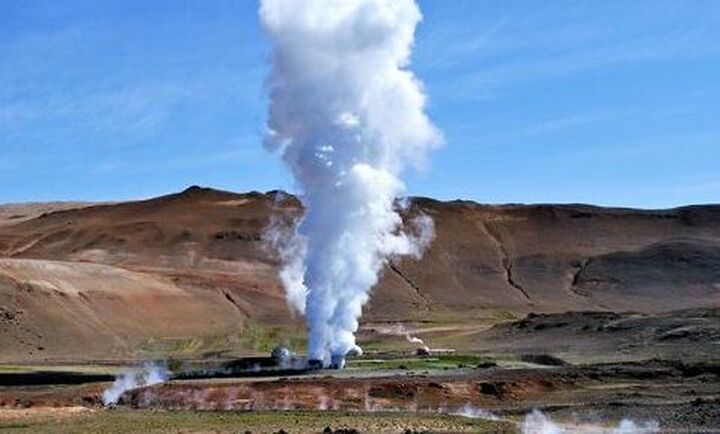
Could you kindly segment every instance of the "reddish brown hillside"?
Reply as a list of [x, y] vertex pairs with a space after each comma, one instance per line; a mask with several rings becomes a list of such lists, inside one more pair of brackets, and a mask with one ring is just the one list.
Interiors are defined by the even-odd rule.
[[[250, 321], [266, 324], [282, 324], [290, 321], [277, 277], [277, 260], [262, 239], [271, 215], [292, 216], [300, 214], [299, 201], [280, 192], [239, 194], [194, 187], [181, 193], [143, 201], [99, 205], [56, 211], [0, 225], [0, 270], [0, 344], [4, 352], [23, 333], [29, 336], [43, 335], [44, 327], [72, 331], [73, 339], [82, 340], [100, 330], [127, 349], [154, 336], [189, 337], [221, 333]], [[701, 206], [655, 211], [601, 208], [583, 205], [486, 206], [470, 202], [444, 202], [419, 197], [412, 202], [410, 213], [425, 212], [436, 220], [436, 238], [421, 261], [395, 260], [387, 269], [368, 310], [367, 320], [470, 319], [506, 312], [586, 310], [660, 311], [689, 307], [720, 305], [720, 206]], [[47, 347], [42, 338], [25, 339], [36, 347]], [[65, 324], [85, 315], [93, 321], [79, 320], [69, 328]], [[92, 268], [77, 263], [101, 264], [104, 268]], [[148, 297], [153, 298], [153, 309], [145, 309]], [[194, 309], [184, 303], [193, 299]]]

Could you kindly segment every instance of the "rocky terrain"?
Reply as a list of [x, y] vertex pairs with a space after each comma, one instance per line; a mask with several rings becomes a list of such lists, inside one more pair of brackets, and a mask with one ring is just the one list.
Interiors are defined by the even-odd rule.
[[[478, 364], [439, 370], [422, 368], [397, 371], [351, 369], [288, 377], [175, 380], [126, 392], [119, 403], [123, 415], [139, 420], [126, 432], [146, 432], [138, 428], [151, 410], [155, 416], [143, 422], [152, 424], [155, 432], [178, 432], [179, 428], [160, 421], [168, 417], [183, 425], [185, 432], [206, 432], [211, 423], [190, 429], [193, 424], [185, 417], [235, 419], [234, 424], [211, 432], [235, 432], [253, 417], [270, 417], [252, 432], [275, 433], [282, 427], [289, 432], [321, 432], [322, 426], [297, 425], [304, 417], [313, 416], [326, 421], [325, 425], [335, 425], [343, 418], [343, 425], [369, 432], [401, 433], [410, 426], [423, 432], [517, 432], [534, 412], [553, 419], [553, 425], [538, 425], [536, 431], [524, 429], [523, 433], [546, 432], [598, 433], [709, 432], [720, 425], [718, 386], [719, 364], [707, 362], [700, 363], [651, 360], [643, 362], [517, 366]], [[103, 423], [102, 432], [125, 432], [115, 414], [118, 409], [103, 409], [100, 398], [109, 383], [98, 375], [85, 375], [86, 384], [75, 384], [80, 378], [66, 376], [47, 386], [0, 387], [0, 429], [27, 428], [27, 432], [67, 432], [50, 428], [61, 419], [74, 433], [90, 422]], [[654, 429], [613, 430], [623, 420]], [[370, 426], [365, 423], [369, 416], [381, 426]], [[388, 417], [406, 419], [389, 423]], [[236, 418], [246, 414], [246, 421]]]
[[[0, 206], [0, 429], [10, 432], [207, 432], [239, 432], [322, 432], [328, 424], [366, 432], [519, 432], [530, 421], [571, 432], [616, 432], [622, 421], [660, 428], [660, 432], [699, 432], [720, 427], [718, 378], [720, 355], [720, 206], [713, 205], [661, 210], [608, 209], [584, 205], [486, 205], [413, 198], [404, 212], [405, 219], [424, 212], [434, 218], [436, 238], [420, 261], [395, 258], [387, 267], [362, 320], [359, 341], [366, 351], [343, 371], [308, 372], [282, 377], [245, 373], [237, 378], [213, 378], [214, 368], [241, 355], [265, 352], [279, 343], [303, 351], [303, 321], [288, 310], [277, 275], [280, 261], [267, 239], [270, 228], [281, 230], [303, 213], [298, 199], [281, 192], [240, 194], [193, 187], [180, 193], [142, 201], [103, 204], [67, 203]], [[201, 370], [202, 377], [184, 377], [122, 394], [119, 409], [103, 409], [101, 398], [114, 375], [140, 360], [164, 359], [172, 370]], [[435, 352], [416, 356], [412, 336], [422, 338]]]
[[[271, 221], [286, 223], [302, 213], [297, 199], [280, 192], [242, 194], [192, 187], [180, 193], [142, 201], [100, 204], [39, 204], [0, 207], [0, 360], [7, 362], [72, 360], [79, 356], [89, 360], [116, 360], [142, 358], [157, 350], [196, 353], [231, 349], [251, 351], [256, 345], [243, 337], [249, 328], [272, 337], [272, 327], [301, 328], [300, 322], [289, 313], [277, 278], [278, 258], [264, 238]], [[421, 261], [395, 259], [387, 268], [363, 319], [364, 328], [400, 323], [431, 329], [454, 330], [440, 336], [454, 344], [477, 348], [490, 344], [484, 330], [496, 322], [522, 318], [529, 313], [560, 313], [568, 311], [606, 312], [592, 321], [616, 322], [611, 312], [635, 312], [637, 318], [674, 310], [718, 307], [720, 303], [720, 205], [695, 206], [666, 210], [642, 210], [603, 208], [584, 205], [484, 205], [465, 201], [441, 202], [425, 198], [413, 198], [405, 214], [427, 213], [435, 220], [436, 238]], [[653, 339], [686, 339], [696, 331], [692, 322], [688, 332], [678, 325]]]

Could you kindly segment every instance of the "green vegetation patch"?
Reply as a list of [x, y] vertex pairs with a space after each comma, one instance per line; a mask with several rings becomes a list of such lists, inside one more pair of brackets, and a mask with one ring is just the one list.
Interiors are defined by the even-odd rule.
[[303, 327], [289, 326], [265, 326], [254, 323], [247, 323], [243, 328], [231, 333], [208, 335], [200, 337], [153, 339], [148, 340], [141, 345], [139, 349], [144, 358], [149, 359], [220, 357], [240, 354], [257, 353], [269, 353], [275, 346], [284, 345], [296, 351], [302, 351], [305, 347], [305, 331]]
[[499, 321], [504, 322], [509, 322], [518, 320], [519, 318], [516, 314], [510, 311], [506, 310], [499, 310], [494, 312], [493, 313], [493, 318]]
[[123, 367], [115, 366], [91, 364], [81, 364], [73, 365], [65, 364], [61, 365], [51, 364], [46, 365], [0, 365], [0, 373], [24, 373], [47, 372], [47, 371], [86, 374], [106, 374], [113, 375], [119, 373], [124, 369]]
[[260, 353], [268, 353], [274, 348], [279, 345], [284, 345], [296, 352], [305, 350], [306, 346], [306, 332], [304, 327], [272, 326], [266, 326], [250, 323], [242, 330], [241, 339], [244, 347]]
[[466, 368], [485, 367], [495, 363], [494, 359], [486, 356], [476, 355], [452, 354], [427, 357], [401, 358], [387, 359], [356, 359], [348, 361], [348, 368], [353, 368], [375, 370], [392, 370], [405, 369], [412, 370], [435, 369], [451, 369]]

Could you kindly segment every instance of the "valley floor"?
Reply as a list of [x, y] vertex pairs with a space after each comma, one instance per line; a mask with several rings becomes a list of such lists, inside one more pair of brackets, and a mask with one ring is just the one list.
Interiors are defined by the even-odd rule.
[[[273, 433], [322, 433], [325, 427], [354, 429], [366, 433], [432, 432], [437, 433], [536, 432], [521, 430], [535, 410], [535, 427], [565, 427], [567, 433], [720, 432], [720, 365], [709, 362], [686, 364], [660, 360], [582, 365], [548, 366], [528, 364], [490, 366], [486, 361], [474, 366], [436, 369], [438, 360], [431, 360], [407, 369], [377, 369], [355, 368], [342, 371], [325, 371], [306, 376], [255, 378], [178, 380], [130, 391], [123, 396], [118, 407], [109, 410], [100, 404], [100, 395], [110, 384], [94, 373], [87, 376], [88, 383], [0, 387], [0, 432], [42, 433], [96, 432], [117, 433], [153, 432], [216, 433], [234, 432]], [[639, 429], [635, 431], [615, 431], [623, 422]]]
[[[220, 433], [228, 432], [277, 433], [321, 433], [326, 427], [355, 429], [365, 433], [391, 433], [420, 432], [447, 433], [559, 432], [568, 433], [720, 432], [720, 311], [716, 309], [695, 309], [652, 315], [604, 312], [582, 312], [530, 315], [523, 319], [476, 327], [418, 326], [409, 330], [439, 350], [432, 356], [415, 356], [411, 347], [398, 348], [398, 330], [384, 330], [382, 324], [367, 325], [359, 337], [367, 351], [363, 357], [350, 359], [346, 370], [263, 377], [249, 370], [240, 377], [179, 379], [126, 392], [115, 409], [106, 409], [100, 398], [124, 366], [93, 363], [81, 358], [61, 364], [39, 363], [0, 366], [0, 432], [53, 433], [85, 432]], [[170, 361], [173, 372], [213, 372], [226, 357], [218, 356]], [[529, 419], [539, 431], [524, 429]], [[617, 430], [624, 424], [636, 430]]]

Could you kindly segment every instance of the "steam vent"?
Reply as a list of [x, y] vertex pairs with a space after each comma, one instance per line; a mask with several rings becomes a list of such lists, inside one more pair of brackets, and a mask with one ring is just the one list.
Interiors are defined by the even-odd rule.
[[199, 434], [623, 434], [720, 433], [720, 0], [545, 1], [469, 0], [0, 0], [0, 434]]

